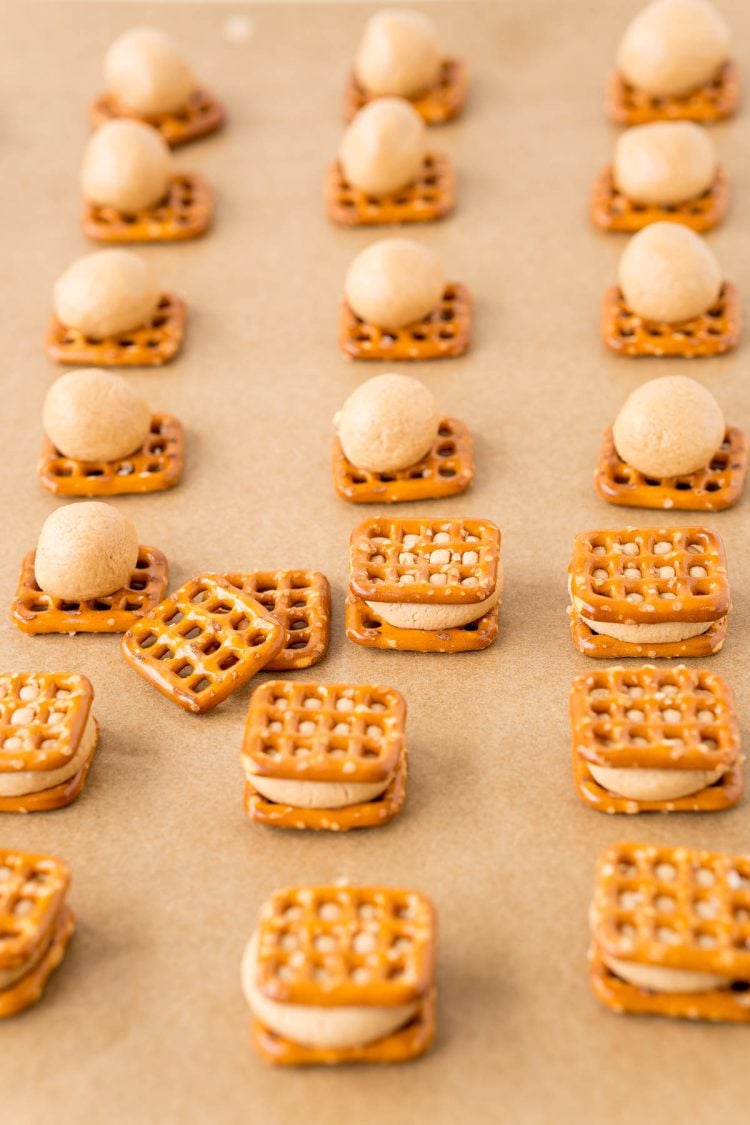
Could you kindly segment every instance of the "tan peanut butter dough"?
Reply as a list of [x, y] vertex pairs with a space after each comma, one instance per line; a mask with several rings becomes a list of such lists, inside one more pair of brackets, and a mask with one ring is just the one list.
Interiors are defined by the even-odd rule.
[[44, 401], [43, 422], [45, 431], [57, 450], [65, 456], [82, 461], [113, 461], [125, 457], [141, 447], [150, 430], [151, 414], [149, 407], [122, 376], [97, 369], [84, 369], [64, 374], [53, 383]]
[[642, 203], [673, 205], [693, 199], [703, 194], [714, 183], [718, 164], [715, 146], [706, 127], [688, 121], [668, 122], [660, 121], [632, 127], [622, 133], [616, 143], [613, 168], [614, 181], [618, 189], [631, 200]]
[[[480, 619], [500, 602], [503, 588], [503, 573], [499, 566], [495, 589], [489, 597], [479, 602], [456, 604], [421, 603], [409, 602], [366, 602], [368, 606], [385, 621], [397, 628], [436, 631], [460, 627]], [[432, 576], [439, 578], [440, 574]]]
[[328, 782], [294, 779], [270, 778], [257, 774], [246, 766], [246, 776], [251, 785], [263, 796], [270, 801], [296, 808], [327, 809], [339, 809], [373, 800], [384, 792], [392, 782], [392, 776], [378, 782]]
[[722, 975], [690, 970], [681, 970], [633, 962], [618, 958], [602, 953], [602, 959], [605, 965], [620, 978], [640, 988], [659, 993], [700, 993], [728, 987], [732, 984], [731, 978]]
[[103, 249], [75, 260], [56, 281], [53, 292], [53, 305], [56, 316], [63, 325], [78, 330], [91, 339], [98, 340], [143, 326], [153, 316], [161, 295], [158, 281], [146, 260], [126, 249]]
[[647, 476], [657, 478], [686, 475], [707, 467], [724, 440], [726, 425], [722, 411], [712, 394], [693, 379], [683, 376], [666, 376], [649, 381], [631, 393], [614, 421], [613, 434], [616, 450], [621, 459]]
[[432, 19], [424, 13], [407, 9], [384, 9], [375, 13], [368, 21], [355, 58], [354, 73], [359, 84], [369, 95], [411, 97], [422, 93], [435, 84], [440, 72], [441, 53], [437, 30]]
[[[34, 770], [0, 773], [0, 796], [5, 797], [23, 796], [46, 790], [61, 784], [78, 773], [93, 752], [97, 737], [96, 720], [90, 715], [76, 752], [67, 763], [53, 770]], [[11, 735], [0, 744], [0, 754], [24, 748], [20, 738]], [[16, 741], [20, 746], [15, 746]]]
[[104, 74], [107, 91], [114, 96], [122, 108], [139, 116], [150, 116], [177, 111], [185, 105], [196, 84], [193, 74], [171, 38], [159, 30], [151, 27], [136, 27], [125, 32], [114, 41], [105, 55]]
[[632, 86], [656, 97], [686, 94], [711, 80], [730, 55], [731, 37], [728, 26], [716, 8], [705, 0], [654, 0], [633, 19], [622, 37], [617, 54], [617, 65], [620, 72]]
[[646, 227], [633, 236], [621, 256], [617, 277], [625, 300], [632, 311], [646, 320], [675, 323], [694, 318], [706, 312], [717, 301], [722, 285], [722, 275], [717, 259], [702, 237], [680, 223], [658, 222]]
[[372, 472], [389, 472], [410, 467], [420, 461], [430, 449], [438, 433], [440, 412], [432, 392], [420, 381], [410, 376], [393, 373], [387, 373], [369, 379], [353, 391], [334, 418], [334, 424], [345, 455], [353, 466]]
[[345, 178], [351, 185], [375, 196], [395, 191], [413, 182], [422, 168], [426, 151], [426, 125], [410, 103], [402, 99], [389, 97], [375, 100], [359, 111], [344, 133], [339, 152], [339, 158]]
[[711, 770], [694, 770], [602, 767], [588, 763], [588, 769], [595, 781], [606, 790], [622, 797], [637, 801], [669, 801], [700, 792], [716, 782], [727, 771], [723, 769]]
[[607, 622], [590, 619], [581, 612], [580, 603], [574, 598], [574, 604], [581, 619], [593, 632], [626, 642], [645, 646], [660, 644], [679, 643], [709, 631], [714, 622], [668, 622], [653, 624]]
[[293, 1042], [310, 1048], [335, 1049], [360, 1046], [384, 1038], [410, 1022], [419, 1007], [416, 1003], [389, 1006], [381, 1005], [320, 1006], [284, 1003], [268, 999], [257, 987], [257, 935], [253, 934], [242, 958], [241, 976], [244, 995], [253, 1013], [266, 1028]]
[[360, 252], [350, 265], [345, 282], [345, 295], [350, 308], [361, 319], [385, 329], [397, 329], [425, 318], [436, 308], [444, 292], [446, 280], [440, 260], [429, 248], [413, 240], [404, 238], [388, 238], [373, 243]]
[[67, 504], [55, 510], [45, 521], [40, 532], [35, 559], [35, 578], [41, 589], [54, 597], [75, 602], [104, 597], [126, 586], [138, 556], [139, 547], [137, 534], [132, 522], [113, 506], [95, 501]]
[[100, 206], [111, 207], [121, 212], [131, 213], [154, 206], [166, 196], [173, 167], [172, 152], [159, 132], [151, 126], [136, 120], [116, 119], [102, 124], [90, 138], [85, 149], [80, 178], [81, 187], [85, 200]]

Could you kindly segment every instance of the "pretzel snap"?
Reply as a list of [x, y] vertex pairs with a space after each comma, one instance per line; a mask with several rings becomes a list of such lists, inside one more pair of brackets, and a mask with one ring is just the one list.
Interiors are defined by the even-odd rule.
[[288, 671], [304, 669], [320, 662], [327, 652], [330, 630], [330, 587], [327, 579], [322, 573], [309, 570], [281, 570], [235, 572], [226, 576], [229, 582], [262, 604], [286, 632], [286, 642], [280, 652], [265, 665], [265, 671]]
[[174, 294], [165, 294], [160, 300], [155, 313], [148, 323], [139, 328], [99, 340], [88, 337], [78, 330], [63, 325], [53, 313], [44, 344], [48, 357], [62, 364], [102, 367], [144, 367], [161, 366], [174, 358], [182, 348], [187, 311], [185, 303]]
[[47, 981], [62, 960], [68, 943], [75, 929], [75, 916], [70, 908], [65, 906], [59, 912], [55, 921], [51, 937], [43, 954], [24, 976], [20, 978], [10, 987], [0, 991], [0, 1019], [14, 1015], [33, 1005], [40, 999]]
[[697, 197], [673, 204], [647, 203], [628, 198], [614, 183], [612, 165], [607, 165], [599, 174], [594, 184], [590, 205], [591, 221], [600, 229], [614, 232], [635, 233], [653, 222], [668, 221], [680, 223], [698, 232], [705, 232], [714, 228], [725, 218], [728, 209], [729, 197], [728, 178], [724, 169], [718, 168], [714, 181], [707, 190]]
[[95, 129], [112, 118], [131, 117], [145, 121], [159, 131], [167, 144], [174, 148], [206, 136], [222, 127], [226, 116], [223, 106], [207, 90], [197, 89], [191, 93], [185, 106], [178, 111], [141, 118], [124, 110], [113, 95], [106, 93], [98, 97], [90, 106], [89, 115], [91, 124]]
[[673, 324], [646, 320], [632, 311], [626, 304], [620, 288], [615, 286], [606, 289], [603, 301], [601, 329], [603, 341], [609, 349], [621, 355], [631, 357], [663, 357], [704, 358], [723, 354], [738, 346], [741, 330], [741, 308], [738, 291], [732, 283], [724, 281], [717, 303], [702, 314], [690, 320]]
[[345, 180], [340, 163], [336, 161], [329, 169], [326, 182], [326, 199], [328, 216], [335, 222], [345, 225], [382, 225], [431, 221], [442, 218], [455, 208], [455, 181], [452, 165], [445, 155], [431, 152], [425, 156], [422, 171], [414, 182], [397, 191], [375, 196], [354, 187]]
[[[463, 110], [468, 94], [468, 73], [466, 65], [463, 60], [453, 57], [446, 57], [441, 64], [439, 76], [433, 86], [417, 97], [409, 99], [416, 110], [427, 124], [442, 124], [457, 117]], [[373, 99], [359, 84], [354, 74], [349, 72], [344, 93], [344, 117], [347, 122], [351, 121], [360, 110]]]
[[66, 865], [54, 857], [7, 848], [0, 848], [0, 971], [9, 972], [21, 969], [52, 939], [70, 882], [70, 874]]
[[733, 115], [739, 107], [740, 97], [740, 82], [738, 66], [730, 59], [721, 66], [715, 77], [699, 88], [686, 94], [659, 97], [651, 95], [630, 85], [619, 72], [613, 72], [608, 89], [608, 113], [616, 123], [634, 125], [661, 120], [689, 120], [706, 123], [714, 122]]

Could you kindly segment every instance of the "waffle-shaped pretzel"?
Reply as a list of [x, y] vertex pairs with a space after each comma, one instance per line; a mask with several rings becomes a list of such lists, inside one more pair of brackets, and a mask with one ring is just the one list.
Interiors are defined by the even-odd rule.
[[70, 882], [68, 867], [55, 857], [0, 847], [0, 971], [11, 972], [23, 969], [36, 953], [41, 950], [50, 939]]
[[9, 987], [0, 991], [0, 1019], [14, 1015], [30, 1007], [40, 999], [49, 977], [62, 961], [67, 945], [75, 929], [75, 916], [69, 907], [63, 906], [56, 917], [48, 944], [38, 959], [32, 965], [29, 970]]
[[47, 435], [43, 437], [38, 473], [42, 486], [48, 491], [61, 496], [109, 496], [133, 493], [145, 493], [166, 490], [177, 484], [184, 469], [184, 437], [182, 425], [176, 417], [159, 413], [152, 416], [149, 432], [140, 448], [128, 456], [112, 461], [83, 461], [66, 457], [59, 452]]
[[196, 713], [212, 709], [245, 683], [284, 647], [286, 631], [256, 599], [244, 593], [220, 575], [202, 574], [191, 579], [134, 624], [122, 639], [122, 652], [127, 662], [164, 695], [185, 710]]
[[720, 511], [733, 506], [741, 496], [747, 471], [748, 445], [742, 430], [729, 426], [723, 442], [706, 468], [679, 477], [659, 478], [649, 477], [620, 459], [616, 450], [611, 427], [606, 430], [595, 475], [595, 487], [598, 494], [605, 500], [613, 504], [647, 509]]
[[113, 95], [104, 93], [91, 104], [89, 113], [91, 124], [95, 128], [109, 120], [122, 117], [134, 117], [145, 122], [158, 130], [168, 145], [173, 148], [201, 138], [219, 129], [224, 124], [226, 115], [223, 107], [207, 90], [197, 89], [191, 93], [185, 107], [176, 111], [140, 118], [123, 110]]
[[634, 233], [655, 222], [662, 221], [676, 222], [689, 227], [697, 232], [705, 232], [717, 226], [726, 216], [729, 200], [728, 178], [723, 168], [718, 168], [713, 183], [699, 196], [675, 204], [647, 203], [630, 199], [615, 185], [612, 166], [608, 164], [600, 173], [594, 183], [590, 206], [591, 219], [595, 226], [603, 230], [615, 232]]
[[[675, 847], [660, 847], [639, 843], [621, 843], [608, 848], [599, 859], [591, 915], [593, 947], [592, 984], [601, 1001], [619, 1009], [699, 1018], [750, 1020], [748, 993], [750, 982], [750, 857]], [[602, 973], [601, 955], [637, 964], [726, 976], [728, 987], [704, 993], [666, 994], [635, 988], [608, 971]]]
[[[628, 670], [619, 667], [579, 676], [573, 683], [570, 696], [570, 714], [573, 739], [573, 770], [579, 797], [592, 808], [611, 813], [653, 811], [714, 811], [735, 804], [742, 794], [742, 778], [739, 729], [731, 691], [726, 682], [714, 673], [690, 669], [683, 665], [667, 670], [648, 665]], [[667, 800], [642, 801], [621, 797], [599, 785], [588, 769], [589, 765], [617, 768], [726, 771], [716, 783], [695, 794]]]
[[732, 283], [725, 281], [716, 304], [704, 313], [690, 320], [674, 323], [648, 321], [633, 312], [626, 303], [618, 286], [607, 288], [603, 299], [601, 331], [604, 342], [610, 350], [627, 357], [662, 357], [706, 358], [726, 353], [737, 346], [741, 331], [741, 307], [738, 291]]
[[430, 153], [425, 156], [422, 170], [414, 182], [394, 192], [376, 196], [354, 187], [346, 181], [338, 160], [329, 167], [326, 183], [327, 214], [333, 221], [347, 226], [364, 225], [382, 225], [434, 221], [452, 212], [455, 206], [455, 179], [452, 165], [447, 157], [439, 153]]
[[337, 434], [333, 440], [333, 474], [334, 486], [339, 496], [353, 503], [394, 503], [446, 497], [467, 491], [473, 481], [474, 471], [472, 440], [468, 428], [456, 418], [442, 418], [432, 447], [422, 460], [409, 468], [386, 473], [378, 473], [356, 467], [347, 460]]
[[92, 240], [111, 244], [120, 243], [164, 242], [188, 240], [203, 235], [210, 225], [213, 217], [213, 194], [204, 178], [194, 173], [178, 173], [170, 177], [166, 195], [159, 203], [135, 212], [123, 212], [113, 207], [100, 205], [84, 200], [82, 219], [83, 233]]
[[100, 598], [78, 602], [66, 601], [48, 594], [40, 589], [35, 576], [35, 551], [30, 551], [24, 558], [15, 598], [11, 607], [11, 618], [19, 629], [30, 634], [53, 633], [123, 633], [140, 617], [148, 613], [164, 596], [168, 578], [167, 560], [160, 550], [141, 545], [136, 563], [127, 586], [118, 591]]
[[[439, 75], [434, 84], [423, 93], [409, 99], [412, 105], [427, 124], [442, 124], [457, 117], [463, 110], [468, 94], [468, 73], [466, 65], [461, 58], [447, 57], [442, 60]], [[361, 109], [376, 97], [367, 93], [359, 84], [354, 74], [350, 71], [344, 93], [344, 115], [346, 122], [350, 121]]]
[[608, 91], [608, 111], [611, 119], [620, 124], [635, 125], [664, 120], [689, 120], [706, 123], [717, 121], [732, 115], [737, 111], [740, 100], [740, 86], [739, 73], [736, 63], [731, 60], [722, 65], [715, 77], [696, 90], [687, 94], [656, 97], [631, 86], [618, 71], [611, 75]]
[[47, 333], [45, 344], [47, 355], [56, 362], [63, 364], [106, 367], [145, 367], [160, 366], [172, 360], [181, 350], [184, 335], [187, 310], [184, 301], [174, 294], [165, 294], [161, 298], [153, 317], [141, 327], [99, 340], [94, 340], [78, 330], [63, 325], [53, 313]]
[[726, 616], [713, 623], [705, 632], [685, 640], [655, 644], [646, 639], [641, 643], [623, 641], [594, 631], [573, 611], [569, 611], [572, 639], [575, 646], [583, 655], [598, 659], [616, 659], [633, 657], [652, 660], [657, 658], [668, 659], [686, 659], [714, 655], [723, 647], [727, 632], [727, 620]]
[[286, 634], [286, 643], [279, 653], [265, 664], [265, 671], [293, 671], [313, 666], [322, 660], [328, 648], [330, 629], [330, 587], [327, 579], [322, 573], [309, 570], [280, 570], [235, 572], [226, 576], [228, 581], [259, 602], [280, 623]]
[[460, 283], [448, 283], [445, 288], [440, 303], [423, 319], [398, 329], [386, 329], [357, 317], [346, 300], [342, 298], [339, 328], [339, 346], [344, 355], [356, 359], [388, 361], [404, 360], [415, 361], [460, 356], [468, 350], [471, 338], [471, 299], [468, 289]]
[[398, 628], [390, 624], [369, 605], [349, 594], [346, 600], [345, 613], [345, 629], [347, 637], [359, 646], [377, 649], [422, 652], [431, 652], [447, 654], [483, 650], [493, 643], [498, 633], [499, 606], [495, 606], [482, 617], [463, 626], [439, 630], [408, 629]]

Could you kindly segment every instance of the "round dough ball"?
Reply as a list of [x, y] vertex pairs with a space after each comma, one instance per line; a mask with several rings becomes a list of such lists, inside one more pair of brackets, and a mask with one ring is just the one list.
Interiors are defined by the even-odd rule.
[[104, 74], [107, 91], [114, 96], [122, 109], [140, 116], [150, 116], [177, 111], [185, 106], [196, 84], [190, 69], [180, 55], [172, 39], [157, 29], [148, 27], [137, 27], [126, 32], [116, 39], [105, 54]]
[[173, 167], [172, 153], [159, 132], [151, 126], [138, 121], [120, 119], [106, 122], [91, 136], [85, 148], [80, 177], [81, 188], [85, 199], [100, 206], [108, 206], [122, 212], [134, 212], [154, 206], [166, 196]]
[[345, 131], [339, 151], [340, 160], [345, 178], [354, 187], [376, 196], [395, 191], [414, 181], [423, 166], [426, 147], [426, 125], [410, 103], [400, 98], [382, 98], [370, 103], [359, 112]]
[[127, 456], [142, 445], [150, 430], [151, 414], [148, 405], [133, 390], [122, 376], [97, 369], [83, 369], [65, 374], [53, 383], [44, 401], [43, 420], [45, 432], [55, 446], [64, 456], [85, 461], [113, 461]]
[[655, 97], [679, 95], [692, 91], [714, 77], [718, 69], [729, 58], [731, 38], [728, 26], [717, 10], [705, 0], [654, 0], [634, 18], [624, 33], [617, 54], [617, 65], [620, 72], [631, 85]]
[[368, 21], [355, 58], [354, 73], [359, 84], [369, 95], [413, 97], [423, 92], [436, 82], [440, 74], [441, 54], [435, 23], [425, 13], [405, 9], [384, 9], [374, 14]]
[[707, 129], [695, 123], [685, 122], [656, 122], [630, 128], [621, 134], [616, 144], [613, 171], [616, 185], [629, 199], [649, 204], [677, 204], [701, 195], [712, 185], [717, 171], [717, 156], [713, 141]]
[[138, 555], [139, 544], [135, 527], [118, 509], [102, 502], [81, 502], [60, 507], [48, 517], [41, 530], [35, 556], [35, 577], [40, 588], [51, 596], [74, 602], [104, 597], [127, 585]]
[[707, 466], [723, 441], [726, 427], [722, 410], [711, 393], [693, 379], [682, 376], [668, 376], [651, 380], [632, 392], [619, 412], [613, 428], [615, 446], [621, 458], [647, 476], [657, 478], [677, 476], [692, 473]]
[[347, 302], [356, 315], [366, 321], [384, 328], [397, 329], [422, 319], [431, 313], [439, 303], [445, 288], [445, 276], [440, 261], [433, 252], [421, 244], [405, 238], [392, 238], [375, 242], [358, 254], [348, 270], [345, 282], [345, 291]]
[[722, 287], [722, 278], [719, 264], [706, 242], [689, 228], [676, 223], [658, 222], [647, 227], [633, 236], [620, 259], [618, 275], [619, 284], [627, 304], [638, 315], [647, 320], [675, 323], [701, 315], [716, 302]]
[[55, 283], [53, 293], [53, 307], [58, 320], [65, 326], [79, 330], [88, 337], [95, 340], [129, 331], [146, 323], [154, 314], [160, 298], [159, 284], [148, 263], [133, 252], [122, 249], [109, 249], [95, 252], [75, 260]]
[[424, 384], [410, 376], [392, 373], [371, 378], [352, 393], [333, 420], [346, 457], [354, 466], [373, 472], [389, 472], [410, 467], [422, 459], [431, 448], [438, 431], [440, 415], [434, 396]]

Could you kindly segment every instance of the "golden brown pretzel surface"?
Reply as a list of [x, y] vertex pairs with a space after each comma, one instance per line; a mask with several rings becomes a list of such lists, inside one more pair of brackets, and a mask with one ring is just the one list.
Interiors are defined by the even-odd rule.
[[727, 633], [727, 616], [712, 623], [705, 632], [681, 641], [653, 643], [646, 638], [642, 641], [634, 642], [623, 641], [594, 631], [574, 611], [570, 611], [571, 634], [574, 645], [584, 655], [598, 659], [638, 658], [643, 659], [686, 659], [713, 655], [722, 649]]
[[[461, 58], [447, 57], [442, 61], [438, 78], [430, 88], [415, 97], [408, 99], [427, 124], [442, 124], [457, 117], [463, 110], [468, 94], [468, 71], [465, 63]], [[344, 116], [346, 121], [351, 121], [358, 111], [375, 98], [363, 90], [353, 73], [349, 72], [344, 94]]]
[[181, 241], [197, 237], [205, 233], [212, 221], [214, 207], [213, 194], [206, 180], [196, 173], [176, 173], [171, 176], [165, 197], [156, 204], [135, 212], [123, 212], [113, 207], [100, 205], [84, 200], [82, 222], [83, 233], [93, 240], [111, 244], [128, 243]]
[[635, 88], [625, 80], [619, 72], [614, 72], [610, 79], [608, 90], [608, 113], [616, 123], [633, 125], [662, 120], [689, 120], [705, 123], [717, 121], [732, 115], [738, 110], [740, 99], [740, 83], [738, 66], [732, 59], [723, 64], [715, 76], [697, 89], [684, 95], [657, 97]]
[[161, 366], [174, 358], [182, 348], [187, 312], [185, 302], [174, 293], [163, 294], [152, 318], [143, 326], [99, 340], [94, 340], [78, 330], [64, 325], [53, 314], [47, 332], [45, 346], [48, 357], [62, 364], [110, 367], [144, 367]]
[[606, 290], [603, 298], [601, 330], [603, 341], [610, 350], [627, 357], [663, 357], [706, 358], [726, 353], [738, 345], [741, 332], [741, 308], [738, 290], [731, 282], [725, 281], [716, 304], [704, 313], [690, 320], [677, 323], [653, 322], [640, 317], [627, 305], [618, 286], [613, 286]]
[[7, 988], [0, 991], [0, 1019], [9, 1017], [31, 1006], [39, 1000], [49, 977], [58, 966], [63, 958], [67, 945], [75, 929], [75, 915], [67, 905], [63, 905], [58, 912], [54, 921], [46, 949], [40, 959], [32, 966], [28, 972]]
[[0, 774], [19, 772], [56, 770], [66, 765], [76, 754], [90, 715], [94, 694], [90, 681], [83, 675], [63, 673], [15, 673], [0, 673]]
[[175, 147], [201, 138], [221, 128], [226, 118], [225, 110], [219, 101], [205, 89], [199, 88], [191, 93], [185, 106], [176, 111], [144, 117], [139, 117], [124, 110], [113, 95], [105, 93], [98, 97], [90, 106], [89, 114], [91, 123], [94, 128], [113, 118], [132, 117], [142, 120], [156, 128], [170, 147]]
[[290, 671], [303, 669], [319, 663], [326, 654], [329, 642], [331, 606], [330, 587], [327, 578], [320, 572], [304, 569], [232, 572], [226, 576], [228, 581], [261, 603], [276, 619], [287, 633], [285, 645], [265, 666], [265, 671]]
[[404, 360], [415, 361], [455, 357], [463, 354], [468, 350], [471, 340], [471, 299], [468, 289], [460, 283], [447, 283], [439, 304], [423, 319], [397, 329], [386, 328], [361, 319], [354, 313], [344, 297], [341, 302], [339, 326], [339, 345], [344, 355], [354, 359], [388, 361]]
[[55, 857], [8, 848], [0, 848], [0, 971], [12, 971], [22, 968], [45, 943], [52, 933], [70, 882], [68, 866]]
[[455, 179], [452, 165], [447, 157], [441, 153], [428, 153], [425, 157], [422, 169], [414, 182], [397, 191], [376, 197], [347, 183], [338, 160], [328, 170], [325, 189], [328, 217], [341, 225], [384, 225], [432, 221], [442, 218], [455, 208]]
[[629, 198], [615, 185], [612, 164], [602, 169], [594, 182], [590, 204], [590, 213], [593, 224], [604, 231], [635, 233], [653, 222], [664, 221], [676, 222], [689, 227], [697, 232], [705, 232], [717, 226], [725, 217], [729, 202], [729, 186], [727, 174], [723, 168], [718, 168], [713, 183], [700, 195], [676, 204], [646, 203]]
[[460, 627], [439, 630], [409, 629], [398, 628], [385, 621], [373, 608], [350, 594], [346, 598], [345, 619], [346, 635], [353, 642], [365, 647], [396, 651], [432, 652], [445, 654], [483, 650], [496, 640], [499, 629], [499, 609], [497, 605], [477, 620]]

